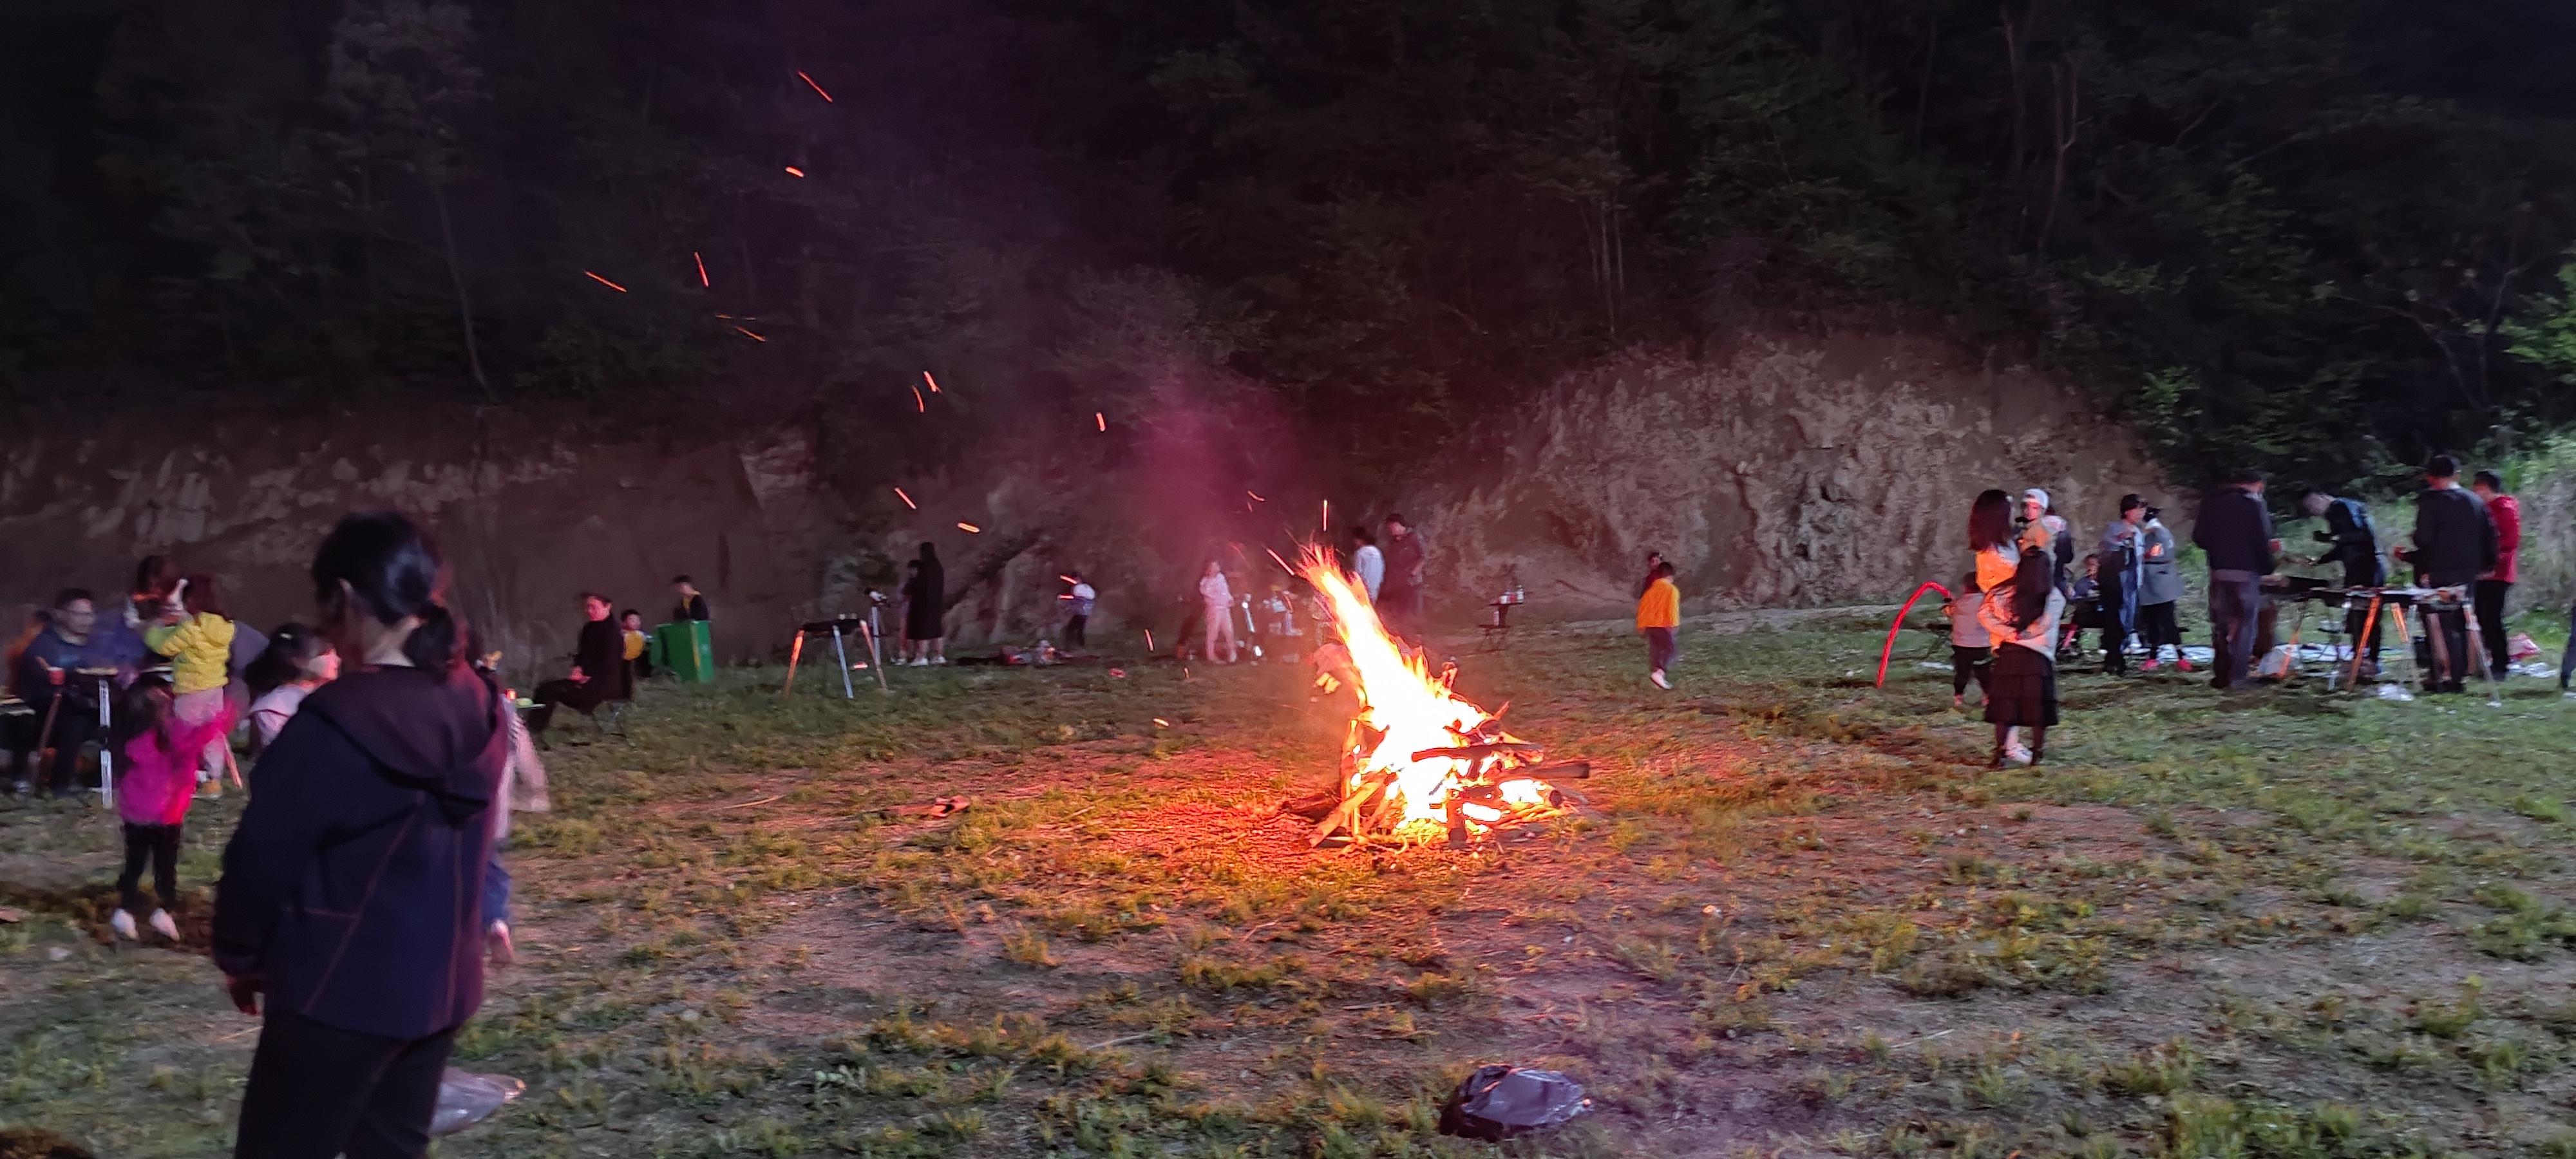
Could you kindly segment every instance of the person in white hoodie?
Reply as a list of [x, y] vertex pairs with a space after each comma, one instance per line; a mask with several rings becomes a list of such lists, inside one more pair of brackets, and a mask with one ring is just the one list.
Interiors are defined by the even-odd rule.
[[2047, 729], [2058, 722], [2058, 699], [2054, 668], [2054, 647], [2065, 598], [2055, 587], [2053, 559], [2041, 551], [2025, 551], [2010, 583], [1989, 589], [1977, 613], [1994, 645], [1993, 673], [1985, 709], [1985, 720], [1995, 727], [1994, 768], [2021, 761], [2010, 749], [2015, 727], [2030, 729], [2028, 764], [2036, 765], [2042, 760]]
[[1220, 562], [1212, 559], [1207, 565], [1198, 586], [1205, 616], [1204, 654], [1210, 662], [1218, 662], [1218, 641], [1222, 637], [1225, 647], [1222, 662], [1230, 664], [1236, 661], [1237, 643], [1233, 623], [1234, 599]]
[[1365, 591], [1372, 603], [1376, 601], [1385, 577], [1385, 562], [1383, 553], [1376, 544], [1373, 532], [1364, 526], [1352, 528], [1350, 533], [1354, 548], [1351, 558], [1353, 571], [1357, 574]]

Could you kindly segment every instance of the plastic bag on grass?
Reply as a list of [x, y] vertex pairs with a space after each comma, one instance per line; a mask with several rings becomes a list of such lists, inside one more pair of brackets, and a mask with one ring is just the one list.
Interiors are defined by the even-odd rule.
[[1563, 1124], [1591, 1109], [1581, 1085], [1562, 1073], [1503, 1065], [1486, 1065], [1471, 1074], [1444, 1105], [1439, 1130], [1453, 1136], [1490, 1141], [1496, 1141]]
[[444, 1072], [430, 1129], [433, 1137], [453, 1134], [487, 1118], [523, 1093], [526, 1085], [522, 1080], [506, 1076], [480, 1075], [449, 1068]]

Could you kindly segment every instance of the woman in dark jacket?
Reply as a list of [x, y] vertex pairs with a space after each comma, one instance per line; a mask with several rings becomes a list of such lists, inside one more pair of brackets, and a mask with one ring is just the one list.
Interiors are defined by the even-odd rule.
[[428, 538], [399, 514], [346, 516], [322, 544], [311, 567], [323, 629], [353, 668], [309, 696], [255, 769], [252, 798], [225, 851], [214, 920], [214, 955], [237, 1007], [265, 1018], [242, 1107], [235, 1159], [382, 1159], [424, 1156], [442, 1072], [455, 1034], [482, 1000], [485, 939], [481, 894], [494, 831], [489, 817], [510, 734], [494, 689], [464, 665], [461, 627], [443, 604], [443, 565]]
[[907, 599], [906, 634], [914, 649], [913, 665], [944, 664], [944, 572], [933, 543], [923, 542], [904, 593]]

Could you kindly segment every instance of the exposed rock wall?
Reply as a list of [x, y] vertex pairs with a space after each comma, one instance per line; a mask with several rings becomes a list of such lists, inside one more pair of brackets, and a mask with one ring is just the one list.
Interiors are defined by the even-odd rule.
[[[1978, 490], [2045, 487], [2086, 550], [2127, 491], [2172, 508], [2158, 472], [2126, 433], [2093, 417], [2064, 388], [2025, 368], [1988, 369], [1947, 341], [1914, 335], [1847, 333], [1825, 337], [1760, 333], [1705, 361], [1671, 356], [1634, 356], [1569, 380], [1529, 411], [1517, 434], [1452, 482], [1431, 484], [1409, 512], [1426, 525], [1434, 549], [1433, 588], [1485, 600], [1516, 577], [1536, 606], [1576, 615], [1615, 615], [1632, 606], [1645, 552], [1657, 549], [1675, 564], [1686, 600], [1695, 609], [1891, 601], [1928, 578], [1948, 585], [1966, 568], [1965, 515]], [[2165, 521], [2187, 537], [2188, 515], [2176, 507]]]
[[[238, 615], [261, 627], [308, 611], [304, 566], [328, 524], [346, 510], [393, 507], [429, 520], [453, 558], [458, 605], [524, 669], [555, 667], [577, 628], [577, 593], [594, 589], [661, 620], [671, 574], [690, 572], [714, 599], [719, 652], [732, 659], [777, 655], [798, 621], [865, 608], [865, 589], [889, 591], [920, 540], [939, 542], [950, 582], [952, 642], [1031, 638], [1058, 623], [1061, 571], [1083, 569], [1104, 596], [1093, 636], [1134, 644], [1136, 628], [1175, 629], [1198, 567], [1213, 555], [1256, 584], [1278, 576], [1261, 547], [1287, 550], [1322, 496], [1334, 495], [1337, 528], [1360, 506], [1308, 471], [1288, 428], [1236, 391], [1225, 404], [1169, 398], [1124, 436], [989, 441], [969, 461], [903, 478], [916, 512], [874, 482], [845, 495], [826, 480], [872, 478], [869, 462], [824, 462], [819, 434], [788, 427], [737, 438], [701, 431], [604, 438], [528, 417], [389, 424], [364, 416], [152, 422], [124, 441], [37, 428], [0, 437], [0, 610], [28, 605], [67, 583], [118, 592], [139, 555], [163, 551], [226, 580]], [[1425, 468], [1422, 480], [1388, 497], [1430, 533], [1433, 587], [1453, 604], [1480, 603], [1516, 575], [1540, 618], [1622, 615], [1631, 607], [1642, 552], [1658, 548], [1678, 564], [1692, 608], [1883, 602], [1964, 567], [1963, 513], [1978, 488], [2047, 486], [2086, 543], [2125, 490], [2161, 498], [2156, 474], [2127, 438], [2035, 372], [1987, 368], [1945, 341], [1904, 335], [1754, 335], [1714, 358], [1632, 357], [1579, 376], [1503, 420], [1484, 452]]]

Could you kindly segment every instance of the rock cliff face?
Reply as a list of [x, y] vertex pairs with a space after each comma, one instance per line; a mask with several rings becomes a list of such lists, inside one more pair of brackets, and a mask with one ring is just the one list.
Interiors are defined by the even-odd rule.
[[[1135, 628], [1173, 629], [1197, 568], [1213, 555], [1254, 584], [1278, 575], [1261, 553], [1311, 529], [1317, 498], [1334, 494], [1337, 529], [1360, 504], [1309, 477], [1283, 424], [1233, 415], [1141, 425], [1131, 436], [986, 444], [974, 461], [904, 479], [916, 512], [873, 483], [852, 495], [826, 480], [869, 476], [831, 459], [818, 432], [786, 427], [736, 439], [695, 432], [601, 439], [527, 420], [390, 424], [367, 417], [156, 422], [123, 440], [27, 428], [0, 439], [0, 611], [30, 606], [61, 585], [120, 591], [140, 555], [163, 551], [228, 583], [237, 615], [263, 627], [309, 611], [303, 568], [323, 531], [345, 510], [392, 507], [428, 519], [450, 551], [459, 608], [523, 669], [553, 668], [571, 646], [580, 591], [597, 590], [660, 621], [673, 573], [691, 573], [714, 600], [719, 651], [731, 659], [776, 656], [799, 621], [865, 608], [865, 589], [891, 590], [921, 539], [937, 541], [947, 565], [953, 642], [1032, 638], [1057, 621], [1061, 571], [1083, 569], [1104, 595], [1093, 638], [1140, 644]], [[1435, 466], [1388, 498], [1430, 533], [1433, 589], [1454, 604], [1480, 603], [1517, 577], [1540, 617], [1618, 616], [1630, 609], [1642, 553], [1655, 548], [1676, 561], [1692, 608], [1883, 601], [1964, 567], [1963, 512], [1981, 487], [2048, 487], [2086, 543], [2125, 490], [2162, 498], [2155, 473], [2128, 440], [2036, 373], [1986, 369], [1948, 343], [1912, 336], [1768, 334], [1707, 360], [1636, 356], [1574, 378], [1506, 420], [1480, 453]]]
[[[2086, 550], [2127, 491], [2171, 508], [2158, 473], [2124, 432], [2093, 417], [2062, 387], [2027, 369], [1988, 369], [1953, 344], [1921, 336], [1852, 334], [1819, 337], [1774, 334], [1749, 337], [1728, 354], [1701, 360], [1640, 355], [1574, 378], [1530, 410], [1520, 431], [1450, 483], [1431, 485], [1412, 505], [1434, 544], [1433, 588], [1488, 599], [1516, 578], [1535, 604], [1574, 614], [1616, 615], [1632, 606], [1645, 552], [1659, 550], [1674, 563], [1690, 607], [1801, 606], [1899, 599], [1925, 579], [1949, 584], [1966, 566], [1965, 515], [1978, 490], [2046, 488]], [[2176, 508], [2166, 522], [2187, 535], [2186, 514]]]

